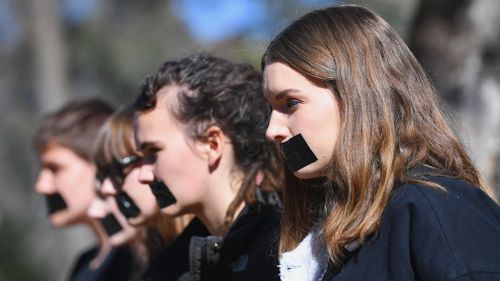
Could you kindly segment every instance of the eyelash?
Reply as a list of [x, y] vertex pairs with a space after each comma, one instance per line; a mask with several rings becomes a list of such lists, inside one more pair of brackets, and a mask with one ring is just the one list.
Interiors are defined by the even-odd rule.
[[157, 148], [149, 148], [148, 150], [144, 152], [144, 160], [151, 160], [156, 161], [157, 155], [157, 153], [161, 150]]
[[48, 167], [44, 167], [52, 173], [56, 174], [57, 173], [61, 170], [61, 167], [57, 166], [46, 166]]
[[287, 109], [289, 109], [295, 106], [296, 105], [301, 103], [301, 101], [297, 99], [291, 98], [290, 98], [286, 100], [286, 104], [285, 104]]

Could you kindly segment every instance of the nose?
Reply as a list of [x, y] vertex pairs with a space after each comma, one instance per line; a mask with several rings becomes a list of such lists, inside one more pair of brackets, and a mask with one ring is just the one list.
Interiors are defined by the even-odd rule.
[[154, 182], [155, 180], [155, 176], [153, 172], [153, 165], [148, 163], [145, 163], [143, 162], [140, 167], [140, 169], [138, 177], [139, 182], [143, 184], [149, 184]]
[[92, 218], [99, 219], [104, 218], [108, 212], [107, 206], [105, 201], [101, 198], [97, 197], [95, 197], [92, 201], [87, 211], [87, 215]]
[[287, 119], [285, 115], [275, 110], [273, 110], [271, 114], [271, 115], [268, 127], [266, 131], [266, 136], [269, 140], [277, 142], [281, 142], [288, 138], [290, 136], [290, 132], [287, 126]]
[[112, 196], [116, 195], [117, 192], [115, 187], [114, 187], [112, 182], [109, 177], [108, 177], [104, 179], [104, 180], [99, 191], [103, 196]]
[[41, 170], [36, 181], [35, 186], [35, 191], [40, 194], [52, 194], [56, 192], [56, 189], [53, 176], [51, 172], [46, 169], [42, 169], [44, 170]]

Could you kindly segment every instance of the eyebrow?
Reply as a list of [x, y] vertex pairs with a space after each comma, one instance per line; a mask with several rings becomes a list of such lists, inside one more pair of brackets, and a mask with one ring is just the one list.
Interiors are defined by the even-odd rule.
[[277, 101], [286, 97], [287, 96], [291, 93], [293, 93], [300, 92], [300, 91], [296, 89], [290, 88], [291, 89], [286, 89], [279, 92], [277, 93], [279, 94], [275, 95], [274, 100]]
[[160, 142], [152, 141], [144, 141], [146, 142], [142, 142], [139, 144], [138, 151], [144, 151], [152, 148], [156, 148], [160, 147], [161, 148], [162, 146]]
[[62, 165], [60, 163], [56, 162], [55, 161], [51, 159], [52, 160], [45, 160], [41, 159], [39, 162], [39, 163], [41, 167], [54, 168], [60, 168]]

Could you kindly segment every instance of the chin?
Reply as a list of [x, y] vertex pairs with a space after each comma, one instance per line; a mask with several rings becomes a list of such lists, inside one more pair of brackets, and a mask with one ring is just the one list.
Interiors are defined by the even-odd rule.
[[147, 220], [146, 218], [142, 216], [137, 216], [139, 217], [131, 218], [127, 219], [127, 223], [132, 226], [141, 226], [145, 224]]
[[176, 216], [180, 215], [180, 211], [179, 208], [177, 208], [176, 204], [172, 204], [174, 205], [171, 205], [161, 209], [160, 213], [166, 215], [172, 216]]
[[120, 232], [115, 234], [109, 238], [109, 243], [110, 241], [111, 246], [116, 247], [121, 246], [125, 244], [131, 239], [130, 235], [128, 235], [123, 231]]
[[50, 221], [53, 227], [57, 228], [61, 228], [70, 226], [70, 225], [74, 224], [66, 212], [62, 211], [54, 213], [50, 217]]
[[175, 203], [162, 209], [161, 210], [161, 214], [163, 215], [167, 215], [171, 217], [175, 217], [183, 215], [187, 213], [186, 210], [182, 209], [177, 203]]
[[307, 166], [303, 168], [302, 168], [297, 171], [293, 172], [293, 173], [297, 178], [306, 180], [308, 179], [312, 179], [324, 176], [326, 175], [324, 173], [320, 171], [315, 169], [311, 169], [311, 167]]

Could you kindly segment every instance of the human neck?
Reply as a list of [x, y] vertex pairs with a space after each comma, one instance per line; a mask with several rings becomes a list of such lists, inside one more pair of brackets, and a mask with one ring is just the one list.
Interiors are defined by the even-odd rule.
[[[241, 187], [243, 179], [243, 176], [241, 172], [235, 172], [233, 173], [227, 173], [225, 177], [216, 177], [209, 183], [212, 188], [210, 188], [206, 199], [197, 215], [198, 217], [204, 224], [212, 235], [221, 236], [227, 231], [225, 222], [228, 208], [235, 198], [237, 193]], [[235, 210], [231, 223], [233, 222], [244, 207], [246, 203], [242, 202]]]
[[90, 263], [90, 268], [94, 270], [101, 266], [104, 261], [108, 255], [112, 247], [109, 242], [109, 239], [102, 226], [97, 220], [92, 219], [88, 218], [88, 225], [90, 226], [96, 237], [98, 242], [98, 251], [97, 253]]

